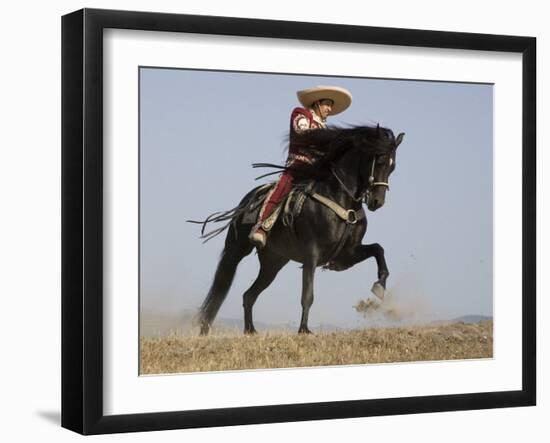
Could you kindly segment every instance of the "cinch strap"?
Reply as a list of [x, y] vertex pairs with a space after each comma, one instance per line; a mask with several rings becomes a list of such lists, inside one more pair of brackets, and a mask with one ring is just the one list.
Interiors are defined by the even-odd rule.
[[365, 217], [365, 212], [363, 208], [357, 211], [352, 209], [346, 209], [341, 206], [332, 200], [328, 198], [316, 193], [311, 193], [311, 197], [323, 204], [332, 210], [344, 221], [349, 224], [354, 224]]

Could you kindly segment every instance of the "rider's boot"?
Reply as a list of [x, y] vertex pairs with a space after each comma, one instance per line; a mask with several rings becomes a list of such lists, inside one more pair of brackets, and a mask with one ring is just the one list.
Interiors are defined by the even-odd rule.
[[257, 223], [252, 228], [248, 237], [249, 241], [259, 250], [265, 247], [267, 238], [267, 231], [262, 227], [263, 223], [268, 217], [271, 211], [272, 207], [269, 203], [270, 197], [272, 196], [274, 189], [271, 189], [268, 193], [262, 204], [258, 217]]
[[[274, 212], [281, 203], [292, 188], [293, 178], [291, 174], [287, 173], [283, 173], [273, 188], [269, 191], [264, 200], [258, 216], [258, 222], [252, 229], [248, 237], [251, 242], [259, 249], [263, 248], [266, 244], [267, 234], [273, 225], [277, 216]], [[273, 216], [272, 220], [268, 219]]]
[[263, 248], [266, 244], [267, 237], [267, 233], [261, 226], [261, 224], [256, 224], [252, 229], [248, 237], [251, 242], [259, 249]]

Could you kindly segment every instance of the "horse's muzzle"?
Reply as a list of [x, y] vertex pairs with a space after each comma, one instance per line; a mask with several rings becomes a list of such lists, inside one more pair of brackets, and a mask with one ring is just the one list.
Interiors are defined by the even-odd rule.
[[369, 201], [367, 206], [369, 210], [374, 212], [375, 211], [384, 205], [384, 198], [380, 198], [372, 196], [369, 200]]

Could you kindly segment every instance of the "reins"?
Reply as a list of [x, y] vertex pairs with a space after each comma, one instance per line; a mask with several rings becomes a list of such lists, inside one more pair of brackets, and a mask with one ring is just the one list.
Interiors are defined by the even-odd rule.
[[331, 167], [331, 172], [338, 182], [347, 195], [355, 202], [360, 202], [364, 200], [365, 194], [368, 191], [363, 192], [359, 197], [355, 197], [353, 193], [349, 190], [345, 184], [340, 178], [333, 167]]
[[354, 193], [349, 190], [349, 189], [338, 175], [333, 167], [331, 167], [331, 172], [338, 182], [346, 194], [355, 202], [361, 202], [368, 203], [368, 198], [374, 187], [379, 186], [385, 186], [389, 191], [389, 183], [385, 182], [375, 182], [374, 178], [376, 159], [375, 155], [372, 160], [370, 174], [368, 180], [366, 189], [361, 193], [359, 197], [355, 197]]

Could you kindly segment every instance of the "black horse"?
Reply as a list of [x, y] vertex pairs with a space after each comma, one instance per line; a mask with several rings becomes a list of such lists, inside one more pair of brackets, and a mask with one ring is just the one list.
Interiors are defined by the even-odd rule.
[[[383, 298], [388, 272], [383, 249], [379, 244], [360, 244], [367, 228], [367, 221], [361, 204], [366, 203], [369, 210], [375, 211], [384, 204], [386, 191], [389, 187], [388, 178], [396, 167], [396, 150], [403, 138], [403, 132], [396, 137], [390, 129], [370, 126], [357, 126], [349, 128], [332, 128], [309, 131], [300, 136], [303, 143], [320, 155], [316, 162], [293, 173], [303, 182], [314, 180], [313, 187], [291, 229], [278, 220], [270, 231], [266, 246], [258, 251], [260, 269], [257, 278], [243, 296], [244, 318], [244, 332], [248, 334], [255, 333], [252, 314], [252, 308], [261, 292], [271, 284], [280, 270], [291, 260], [303, 263], [302, 292], [301, 298], [302, 312], [299, 333], [310, 333], [308, 326], [308, 314], [313, 301], [313, 282], [316, 268], [322, 266], [338, 271], [344, 270], [370, 257], [375, 257], [378, 267], [378, 279], [374, 284], [372, 290], [379, 298]], [[212, 232], [216, 235], [229, 226], [224, 248], [210, 290], [200, 309], [199, 318], [201, 336], [207, 334], [230, 288], [239, 263], [254, 248], [247, 238], [253, 224], [245, 220], [246, 213], [257, 192], [257, 188], [247, 194], [235, 209], [201, 222], [205, 225], [211, 221], [229, 220], [228, 225]]]

